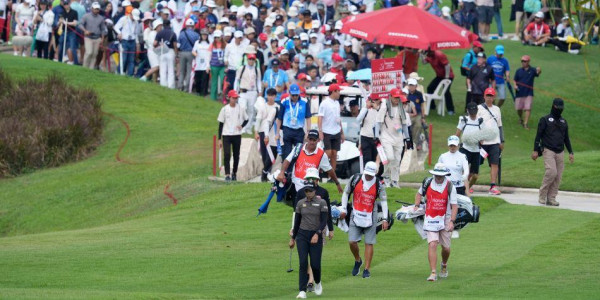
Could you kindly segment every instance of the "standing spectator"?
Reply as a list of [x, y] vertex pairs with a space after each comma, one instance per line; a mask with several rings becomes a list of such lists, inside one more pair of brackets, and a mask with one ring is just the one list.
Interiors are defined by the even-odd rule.
[[276, 102], [281, 102], [281, 98], [282, 92], [286, 90], [289, 81], [287, 75], [285, 71], [279, 69], [280, 61], [276, 58], [271, 61], [271, 68], [266, 70], [263, 79], [263, 86], [265, 91], [269, 88], [274, 88], [277, 92]]
[[446, 178], [450, 173], [448, 169], [442, 164], [439, 163], [434, 166], [434, 170], [429, 171], [434, 177], [425, 179], [415, 196], [415, 201], [414, 210], [416, 211], [420, 209], [422, 197], [426, 197], [427, 201], [425, 205], [425, 215], [423, 228], [427, 234], [428, 248], [428, 257], [431, 273], [427, 280], [432, 281], [437, 281], [437, 247], [439, 243], [442, 248], [442, 259], [440, 273], [440, 278], [446, 278], [448, 275], [447, 263], [450, 255], [451, 233], [453, 231], [458, 209], [457, 196], [456, 189], [450, 181]]
[[[219, 129], [218, 133], [219, 139], [219, 148], [224, 148], [224, 157], [225, 179], [227, 182], [238, 180], [236, 175], [238, 168], [241, 143], [242, 128], [247, 124], [248, 120], [244, 109], [241, 108], [237, 103], [239, 96], [235, 90], [230, 90], [227, 96], [229, 103], [222, 108], [217, 119], [219, 123]], [[233, 169], [230, 173], [230, 160], [231, 150], [233, 150]]]
[[[290, 85], [289, 98], [282, 99], [281, 104], [281, 108], [277, 120], [277, 129], [283, 131], [283, 139], [282, 156], [287, 158], [295, 145], [303, 143], [307, 136], [306, 129], [307, 133], [311, 126], [311, 117], [310, 102], [300, 96], [300, 87], [296, 84]], [[279, 140], [280, 136], [278, 131], [274, 139]], [[303, 176], [298, 177], [303, 179]]]
[[478, 20], [479, 22], [479, 35], [481, 39], [485, 41], [489, 40], [490, 27], [494, 14], [494, 0], [476, 0]]
[[335, 84], [331, 84], [328, 89], [329, 96], [324, 99], [319, 106], [318, 117], [318, 126], [320, 138], [323, 142], [325, 152], [329, 158], [333, 169], [335, 170], [337, 165], [337, 153], [345, 139], [344, 132], [342, 128], [340, 113], [340, 105], [339, 100], [341, 91], [339, 85]]
[[300, 55], [295, 55], [291, 63], [291, 68], [285, 71], [291, 84], [297, 83], [296, 77], [299, 73]]
[[528, 24], [524, 31], [524, 39], [522, 43], [536, 46], [540, 46], [544, 47], [546, 42], [550, 39], [551, 32], [549, 27], [544, 21], [544, 13], [540, 11], [535, 14], [534, 21]]
[[460, 140], [457, 135], [452, 135], [447, 140], [449, 151], [440, 155], [437, 162], [444, 165], [449, 170], [450, 174], [449, 178], [456, 190], [457, 194], [459, 194], [467, 196], [469, 169], [469, 164], [465, 154], [458, 151], [459, 149]]
[[237, 30], [234, 34], [234, 41], [228, 44], [225, 48], [225, 55], [224, 60], [226, 68], [226, 77], [229, 84], [229, 88], [233, 88], [235, 80], [237, 70], [241, 65], [242, 60], [245, 50], [246, 46], [242, 44], [243, 35], [242, 31]]
[[498, 176], [498, 166], [500, 162], [501, 152], [504, 147], [504, 138], [501, 115], [501, 111], [497, 106], [493, 105], [496, 93], [494, 88], [488, 88], [484, 91], [485, 103], [478, 106], [477, 117], [483, 119], [482, 124], [484, 124], [486, 128], [498, 128], [498, 131], [494, 138], [481, 141], [482, 147], [488, 155], [488, 164], [491, 168], [490, 173], [490, 185], [489, 194], [494, 195], [500, 195], [500, 192], [496, 184]]
[[348, 40], [344, 42], [344, 50], [347, 59], [351, 59], [355, 64], [355, 66], [358, 66], [360, 63], [359, 55], [353, 52], [352, 51], [352, 42]]
[[[63, 51], [63, 45], [65, 45], [65, 37], [66, 39], [66, 51], [68, 59], [67, 64], [73, 64], [77, 62], [77, 54], [78, 44], [77, 37], [75, 31], [78, 21], [78, 17], [77, 12], [70, 8], [70, 4], [68, 0], [63, 0], [63, 11], [60, 17], [60, 21], [59, 23], [62, 28], [62, 34], [59, 40], [59, 57], [62, 57]], [[64, 24], [68, 25], [67, 26], [66, 32], [64, 28]], [[64, 62], [64, 57], [59, 59]]]
[[463, 27], [471, 31], [477, 35], [479, 35], [479, 23], [477, 10], [477, 6], [474, 0], [459, 0], [458, 3], [462, 11], [461, 14], [464, 18], [464, 22]]
[[496, 89], [498, 93], [498, 107], [502, 107], [503, 104], [506, 98], [506, 82], [510, 80], [510, 69], [508, 61], [504, 56], [504, 45], [497, 45], [495, 49], [496, 55], [491, 56], [487, 59], [487, 63], [492, 69], [494, 73], [496, 85]]
[[[49, 58], [49, 48], [50, 42], [52, 38], [52, 25], [54, 18], [54, 13], [50, 9], [46, 0], [42, 0], [39, 4], [40, 8], [36, 14], [34, 21], [37, 27], [36, 40], [35, 44], [37, 52], [37, 57], [47, 59]], [[4, 20], [0, 19], [0, 28], [3, 21]], [[1, 36], [1, 29], [0, 31], [0, 38]]]
[[515, 36], [511, 39], [514, 41], [518, 41], [523, 39], [522, 33], [523, 29], [522, 26], [526, 20], [526, 16], [524, 10], [524, 4], [525, 0], [515, 0], [514, 4], [515, 16]]
[[498, 35], [498, 39], [502, 40], [504, 39], [502, 21], [501, 13], [502, 5], [502, 0], [494, 0], [494, 8], [493, 6], [494, 14], [494, 20], [496, 24], [497, 28]]
[[[369, 98], [364, 107], [362, 107], [356, 120], [361, 124], [360, 135], [360, 146], [363, 157], [363, 160], [365, 164], [370, 161], [377, 162], [377, 154], [376, 143], [379, 139], [379, 124], [376, 120], [378, 112], [381, 106], [381, 98], [377, 97], [373, 94]], [[383, 170], [382, 166], [380, 169]]]
[[300, 268], [299, 273], [299, 293], [296, 298], [306, 298], [307, 285], [309, 280], [308, 269], [308, 257], [310, 254], [310, 266], [314, 277], [315, 285], [314, 291], [316, 295], [322, 295], [321, 272], [321, 260], [323, 245], [323, 233], [327, 225], [328, 213], [328, 207], [326, 201], [315, 195], [316, 185], [312, 182], [306, 182], [304, 192], [306, 197], [298, 201], [295, 211], [295, 218], [292, 236], [289, 245], [292, 249], [297, 242], [298, 246], [297, 251], [298, 251]]
[[[275, 138], [275, 133], [278, 128], [274, 128], [278, 112], [280, 108], [279, 104], [275, 103], [275, 99], [277, 92], [273, 89], [267, 89], [267, 101], [262, 105], [258, 106], [257, 110], [256, 119], [255, 138], [259, 141], [261, 155], [263, 163], [263, 168], [261, 176], [261, 182], [267, 182], [267, 175], [270, 174], [273, 163], [277, 156], [277, 142]], [[270, 156], [267, 147], [269, 147], [270, 151], [273, 155], [273, 161]]]
[[205, 97], [208, 93], [208, 85], [210, 70], [210, 60], [211, 58], [210, 43], [208, 39], [208, 30], [205, 28], [200, 31], [200, 39], [196, 41], [192, 50], [192, 54], [194, 55], [196, 60], [195, 67], [195, 74], [194, 78], [196, 85], [196, 93], [201, 96]]
[[263, 32], [263, 27], [267, 18], [267, 12], [266, 8], [264, 9], [261, 8], [260, 12], [259, 13], [259, 18], [254, 20], [253, 19], [253, 24], [256, 31], [259, 34]]
[[245, 51], [246, 59], [246, 64], [244, 65], [236, 71], [236, 75], [234, 87], [235, 90], [240, 92], [240, 105], [247, 110], [246, 111], [249, 121], [248, 125], [243, 129], [247, 133], [251, 133], [255, 118], [254, 113], [255, 101], [262, 91], [261, 88], [261, 72], [257, 64], [256, 53], [254, 46], [248, 46]]
[[495, 80], [495, 76], [491, 66], [487, 64], [485, 53], [479, 52], [477, 55], [477, 64], [472, 67], [467, 78], [467, 92], [470, 93], [471, 98], [466, 102], [474, 102], [481, 105], [484, 101], [483, 95], [485, 90], [489, 87], [495, 88], [496, 81]]
[[[15, 3], [12, 5], [16, 5], [15, 14], [15, 18], [16, 23], [15, 30], [16, 35], [21, 36], [32, 36], [33, 22], [36, 10], [36, 0], [24, 0], [19, 4]], [[28, 56], [29, 52], [28, 46], [19, 46], [13, 45], [14, 53], [15, 56], [19, 56], [22, 55], [23, 57]]]
[[226, 45], [223, 39], [223, 34], [221, 30], [214, 30], [213, 42], [209, 49], [211, 53], [210, 63], [211, 87], [211, 99], [217, 100], [217, 97], [219, 89], [219, 85], [223, 82], [224, 74], [224, 69], [225, 65], [224, 60], [224, 52]]
[[352, 194], [352, 211], [350, 219], [348, 239], [350, 248], [355, 260], [353, 269], [351, 275], [356, 276], [360, 272], [360, 268], [363, 264], [358, 244], [364, 234], [365, 252], [364, 251], [365, 262], [362, 278], [370, 278], [370, 269], [373, 256], [373, 250], [376, 239], [378, 204], [381, 206], [384, 217], [381, 230], [386, 231], [388, 228], [388, 211], [387, 196], [385, 188], [376, 177], [377, 169], [376, 162], [370, 161], [365, 166], [363, 174], [356, 174], [351, 177], [350, 182], [346, 185], [342, 198], [342, 212], [340, 216], [341, 220], [346, 217], [346, 208], [348, 204], [348, 198]]
[[423, 128], [422, 124], [426, 122], [425, 115], [425, 103], [423, 95], [420, 91], [417, 90], [418, 84], [417, 80], [413, 78], [408, 78], [408, 93], [406, 96], [409, 101], [413, 104], [415, 110], [411, 116], [411, 140], [417, 141], [417, 149], [419, 152], [422, 148], [421, 141], [419, 136]]
[[187, 19], [185, 22], [185, 29], [180, 32], [177, 44], [179, 48], [179, 66], [178, 89], [185, 91], [188, 91], [188, 86], [190, 82], [191, 69], [194, 58], [192, 52], [195, 43], [199, 40], [200, 36], [193, 28], [195, 24], [193, 19]]
[[408, 78], [411, 73], [418, 71], [418, 63], [419, 55], [417, 49], [406, 47], [405, 48], [399, 47], [399, 51], [396, 57], [402, 59], [402, 65], [403, 71], [405, 78]]
[[163, 20], [163, 29], [157, 33], [154, 43], [154, 48], [160, 47], [161, 54], [159, 58], [160, 85], [173, 89], [175, 88], [175, 58], [178, 54], [177, 40], [176, 35], [170, 27], [170, 20]]
[[432, 14], [436, 16], [441, 16], [441, 12], [438, 1], [436, 0], [417, 0], [417, 7]]
[[163, 20], [159, 18], [152, 22], [151, 28], [147, 28], [144, 32], [144, 40], [147, 51], [147, 55], [150, 68], [140, 79], [142, 81], [147, 81], [150, 76], [154, 76], [159, 70], [159, 56], [155, 50], [154, 43], [157, 33], [162, 30]]
[[[462, 60], [461, 69], [461, 75], [468, 78], [472, 67], [477, 64], [477, 54], [484, 51], [482, 44], [477, 40], [472, 43], [473, 47], [466, 53]], [[471, 98], [471, 92], [467, 91], [466, 98], [465, 102], [468, 103]]]
[[530, 55], [525, 55], [521, 57], [521, 63], [522, 67], [515, 72], [514, 80], [516, 93], [515, 108], [519, 116], [520, 123], [525, 129], [529, 129], [528, 125], [534, 93], [534, 79], [541, 74], [541, 67], [530, 67]]
[[[84, 5], [82, 5], [80, 0], [71, 0], [71, 9], [77, 12], [79, 23], [80, 23], [83, 17], [86, 13], [86, 11], [88, 11]], [[76, 27], [77, 42], [79, 47], [79, 58], [83, 59], [85, 55], [85, 46], [83, 36], [82, 38], [83, 34], [79, 27]], [[81, 61], [77, 61], [76, 64], [80, 64], [83, 62]]]
[[104, 17], [100, 15], [100, 5], [97, 1], [92, 4], [92, 12], [84, 15], [79, 26], [84, 35], [85, 54], [83, 61], [83, 66], [94, 70], [96, 60], [102, 41], [104, 38], [107, 31], [104, 20]]
[[252, 5], [250, 0], [244, 0], [242, 6], [238, 7], [237, 16], [238, 18], [245, 17], [249, 12], [251, 15], [253, 20], [254, 19], [258, 19], [259, 14], [258, 13], [258, 9], [257, 7]]
[[383, 179], [387, 187], [394, 187], [399, 188], [398, 180], [400, 173], [400, 167], [405, 139], [409, 138], [406, 114], [403, 108], [400, 104], [401, 98], [406, 98], [399, 89], [395, 88], [390, 91], [390, 100], [386, 102], [378, 112], [377, 118], [377, 122], [380, 123], [381, 132], [380, 139], [386, 156], [389, 162], [384, 167]]
[[[440, 82], [444, 79], [448, 79], [451, 81], [444, 95], [445, 99], [446, 107], [449, 115], [454, 115], [454, 108], [451, 90], [452, 83], [454, 78], [454, 74], [447, 57], [444, 53], [438, 50], [432, 51], [427, 51], [425, 56], [422, 60], [424, 64], [429, 63], [434, 70], [436, 74], [436, 76], [427, 87], [427, 93], [432, 94], [435, 90]], [[434, 108], [434, 103], [432, 103], [432, 108]]]
[[[141, 29], [138, 23], [140, 19], [140, 10], [134, 9], [131, 13], [120, 18], [114, 27], [115, 32], [117, 33], [122, 47], [123, 56], [120, 60], [120, 62], [123, 67], [124, 72], [126, 72], [128, 76], [133, 76], [135, 65], [135, 57], [137, 52], [139, 52], [139, 43], [137, 42]], [[163, 22], [163, 27], [169, 26]], [[155, 41], [155, 48], [157, 44]]]
[[459, 152], [464, 153], [470, 166], [469, 167], [468, 186], [470, 187], [468, 195], [473, 194], [473, 187], [477, 181], [481, 160], [479, 135], [480, 137], [480, 131], [484, 128], [483, 119], [477, 117], [478, 109], [478, 105], [474, 102], [469, 102], [467, 105], [467, 116], [462, 116], [459, 118], [459, 122], [457, 126], [456, 136], [462, 136], [462, 140], [463, 142]]
[[370, 47], [372, 48], [368, 48], [366, 52], [366, 56], [362, 58], [359, 64], [358, 69], [371, 68], [371, 61], [376, 58], [377, 52], [374, 48]]
[[554, 98], [550, 114], [539, 119], [538, 128], [534, 144], [534, 148], [531, 157], [534, 161], [541, 155], [544, 157], [545, 173], [539, 192], [539, 203], [543, 205], [560, 206], [556, 199], [564, 168], [564, 146], [569, 152], [569, 161], [573, 164], [574, 156], [570, 141], [567, 122], [562, 116], [562, 112], [564, 108], [564, 101], [559, 98]]

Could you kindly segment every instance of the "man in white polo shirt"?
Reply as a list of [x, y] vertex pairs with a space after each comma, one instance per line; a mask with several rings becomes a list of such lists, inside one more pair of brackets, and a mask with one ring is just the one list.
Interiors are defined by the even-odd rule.
[[337, 160], [337, 153], [340, 149], [341, 145], [344, 141], [344, 135], [341, 123], [339, 98], [340, 96], [340, 87], [336, 84], [329, 85], [329, 96], [324, 99], [319, 106], [318, 117], [319, 138], [323, 141], [325, 152], [329, 158], [334, 171], [336, 170]]

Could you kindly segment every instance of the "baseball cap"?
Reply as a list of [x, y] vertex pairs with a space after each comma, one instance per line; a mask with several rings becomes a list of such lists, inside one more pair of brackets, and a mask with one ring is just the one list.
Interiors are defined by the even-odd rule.
[[287, 49], [283, 49], [282, 51], [281, 49], [280, 55], [290, 54], [289, 53], [289, 51]]
[[256, 54], [247, 54], [247, 58], [250, 59], [256, 59]]
[[560, 109], [563, 109], [564, 107], [564, 103], [563, 99], [559, 98], [555, 98], [553, 101], [553, 105]]
[[309, 37], [312, 39], [312, 38], [316, 38], [319, 36], [315, 33], [310, 33]]
[[298, 85], [296, 84], [292, 84], [289, 89], [289, 93], [292, 95], [299, 95], [300, 93], [300, 89]]
[[258, 38], [263, 41], [266, 41], [268, 37], [267, 36], [265, 33], [260, 33], [262, 34], [259, 34]]
[[244, 34], [248, 35], [249, 34], [255, 33], [255, 29], [252, 27], [246, 27], [248, 28], [244, 29]]
[[486, 58], [486, 56], [484, 52], [479, 52], [478, 54], [477, 52], [477, 57], [480, 58]]
[[521, 61], [530, 61], [530, 56], [528, 55], [524, 55], [521, 57]]
[[288, 22], [287, 25], [288, 30], [295, 30], [297, 26], [296, 25], [294, 22]]
[[239, 97], [238, 93], [234, 90], [230, 90], [227, 95], [230, 98], [239, 98]]
[[238, 30], [236, 32], [235, 30], [234, 37], [237, 38], [242, 38], [243, 36], [243, 32]]
[[297, 75], [297, 79], [300, 80], [308, 78], [306, 77], [308, 76], [304, 73], [300, 73]]
[[188, 26], [194, 26], [195, 24], [194, 20], [190, 19], [188, 19], [187, 21], [186, 19], [185, 25]]
[[495, 52], [499, 55], [503, 55], [504, 53], [504, 46], [502, 45], [497, 45], [495, 48]]
[[132, 13], [133, 20], [135, 21], [139, 21], [140, 19], [140, 15], [141, 13], [139, 9], [133, 9], [131, 15]]
[[335, 27], [333, 27], [337, 30], [341, 30], [343, 28], [343, 24], [341, 20], [339, 20], [335, 23]]
[[476, 41], [472, 41], [474, 42], [472, 43], [474, 47], [478, 47], [483, 49], [483, 45], [479, 41], [475, 40]]
[[418, 83], [417, 79], [413, 78], [409, 78], [407, 81], [407, 84], [410, 85], [416, 85], [414, 86], [418, 85]]
[[93, 10], [94, 9], [100, 9], [101, 7], [99, 3], [97, 2], [93, 2], [91, 6]]
[[443, 6], [441, 10], [442, 11], [442, 15], [446, 17], [450, 17], [450, 13], [451, 11], [450, 7], [447, 6]]
[[490, 95], [495, 96], [496, 94], [496, 92], [494, 88], [488, 87], [490, 88], [485, 89], [484, 94], [485, 95]]
[[310, 181], [305, 181], [304, 184], [304, 188], [306, 192], [306, 190], [313, 191], [316, 189], [316, 188], [314, 183]]
[[329, 92], [338, 91], [340, 91], [340, 86], [337, 84], [331, 84], [328, 89]]
[[[123, 7], [131, 6], [131, 2], [128, 0], [126, 0], [122, 2], [121, 5]], [[70, 1], [65, 1], [67, 0], [63, 1], [63, 5], [65, 2], [69, 2]]]
[[332, 56], [332, 60], [335, 62], [342, 62], [345, 60], [337, 53], [333, 53]]
[[477, 107], [477, 103], [472, 101], [467, 104], [467, 111], [474, 113], [476, 113], [478, 109]]
[[344, 44], [344, 46], [352, 46], [352, 42], [350, 41], [345, 41]]
[[300, 40], [304, 41], [308, 41], [309, 37], [307, 33], [303, 32], [301, 32], [299, 38], [300, 36]]
[[223, 32], [220, 30], [215, 30], [213, 34], [215, 38], [216, 37], [221, 37], [223, 36]]
[[271, 62], [271, 66], [278, 66], [280, 65], [280, 61], [277, 59], [273, 59]]
[[294, 40], [300, 40], [300, 36], [299, 35], [295, 35], [291, 38]]
[[390, 93], [391, 97], [397, 98], [401, 96], [402, 94], [402, 93], [399, 88], [395, 88], [391, 90], [390, 89]]
[[229, 19], [226, 17], [222, 17], [219, 22], [220, 23], [229, 23]]
[[452, 145], [457, 146], [459, 145], [460, 141], [459, 137], [455, 135], [449, 136], [447, 142], [448, 146]]
[[311, 23], [311, 28], [314, 29], [318, 29], [321, 25], [320, 21], [318, 20], [313, 20]]
[[225, 27], [224, 30], [223, 34], [225, 35], [223, 36], [232, 36], [233, 32], [233, 28], [231, 27]]
[[535, 18], [539, 18], [543, 19], [544, 17], [544, 13], [542, 11], [538, 11], [535, 15]]
[[230, 7], [230, 11], [236, 13], [237, 13], [238, 9], [238, 6], [235, 5], [231, 5]]
[[313, 138], [314, 139], [319, 139], [319, 132], [315, 129], [313, 129], [309, 131], [308, 136], [309, 139]]
[[378, 169], [376, 163], [372, 161], [370, 161], [365, 164], [365, 165], [363, 173], [366, 175], [373, 176], [375, 176], [377, 173]]
[[303, 10], [302, 13], [303, 16], [310, 16], [311, 14], [310, 10]]

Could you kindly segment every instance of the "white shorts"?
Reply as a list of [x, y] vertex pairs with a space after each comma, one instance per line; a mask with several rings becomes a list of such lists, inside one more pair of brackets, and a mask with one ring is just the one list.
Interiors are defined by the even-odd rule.
[[151, 68], [158, 67], [159, 65], [159, 59], [157, 54], [152, 50], [151, 50], [147, 52], [147, 54], [149, 62]]

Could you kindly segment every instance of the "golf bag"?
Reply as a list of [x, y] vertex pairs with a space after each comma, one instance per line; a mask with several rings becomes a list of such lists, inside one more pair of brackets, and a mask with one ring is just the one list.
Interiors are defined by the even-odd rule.
[[[337, 224], [339, 228], [346, 232], [348, 231], [343, 228], [347, 228], [350, 223], [350, 219], [353, 208], [352, 207], [352, 203], [348, 203], [346, 209], [347, 213], [345, 219], [341, 220], [339, 218], [341, 211], [341, 203], [335, 201], [331, 203], [331, 213], [332, 219], [334, 224]], [[377, 213], [375, 222], [377, 226], [376, 231], [377, 235], [382, 229], [382, 226], [384, 218], [384, 214], [382, 210], [381, 204], [377, 203]], [[394, 223], [394, 218], [391, 212], [388, 209], [388, 214], [387, 218], [388, 222], [388, 230], [391, 229]], [[345, 225], [340, 224], [345, 221]]]

